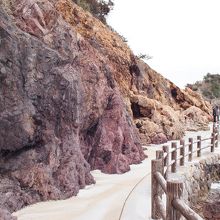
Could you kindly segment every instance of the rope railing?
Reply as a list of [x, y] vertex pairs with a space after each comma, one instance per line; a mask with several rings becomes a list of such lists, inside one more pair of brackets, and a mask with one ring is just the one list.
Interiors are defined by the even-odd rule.
[[[188, 139], [188, 143], [186, 145], [184, 140], [180, 140], [179, 147], [176, 142], [172, 142], [171, 147], [167, 145], [163, 146], [162, 150], [156, 151], [156, 159], [151, 161], [152, 163], [152, 193], [151, 197], [152, 205], [152, 211], [151, 215], [152, 219], [175, 220], [180, 220], [182, 215], [189, 220], [202, 220], [202, 218], [196, 213], [182, 200], [183, 188], [183, 182], [174, 180], [167, 180], [168, 174], [169, 172], [176, 173], [178, 165], [180, 166], [184, 166], [187, 159], [190, 163], [191, 162], [195, 153], [197, 157], [201, 157], [202, 150], [209, 148], [211, 152], [214, 152], [216, 147], [218, 147], [219, 131], [219, 123], [215, 123], [213, 126], [213, 131], [211, 137], [202, 139], [201, 136], [197, 136], [197, 140], [195, 142], [192, 137]], [[163, 204], [162, 197], [164, 193], [166, 196], [166, 209]], [[208, 140], [212, 141], [208, 144], [204, 145], [203, 143]]]

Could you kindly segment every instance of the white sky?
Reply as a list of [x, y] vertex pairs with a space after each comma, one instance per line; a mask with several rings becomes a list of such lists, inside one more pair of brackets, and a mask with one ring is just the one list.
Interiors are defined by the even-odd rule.
[[192, 83], [198, 80], [202, 80], [203, 76], [208, 72], [213, 74], [220, 73], [220, 0], [114, 0], [114, 8], [108, 17], [107, 21], [114, 29], [128, 40], [128, 44], [137, 56], [139, 53], [153, 55], [153, 59], [146, 61], [152, 68], [182, 88], [188, 83]]

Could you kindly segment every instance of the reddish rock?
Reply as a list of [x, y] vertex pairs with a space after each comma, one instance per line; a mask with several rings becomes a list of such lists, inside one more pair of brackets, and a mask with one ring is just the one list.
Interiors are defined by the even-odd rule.
[[65, 21], [56, 9], [56, 1], [38, 0], [19, 0], [10, 8], [6, 9], [12, 11], [8, 14], [0, 8], [0, 80], [1, 84], [0, 91], [0, 168], [2, 177], [0, 181], [0, 191], [1, 197], [0, 206], [12, 212], [26, 205], [39, 201], [53, 199], [64, 199], [77, 194], [85, 185], [95, 183], [90, 173], [90, 169], [98, 169], [108, 173], [123, 173], [130, 169], [129, 164], [141, 162], [145, 157], [141, 147], [140, 141], [130, 115], [126, 109], [124, 102], [116, 82], [112, 76], [112, 67], [108, 65], [106, 57], [98, 52], [87, 40], [80, 36], [72, 26]]
[[9, 213], [11, 212], [8, 212], [8, 211], [4, 209], [0, 209], [0, 219], [3, 220], [15, 220], [18, 218], [13, 216]]
[[[124, 105], [119, 95], [114, 95], [110, 98], [107, 106], [105, 110], [96, 127], [96, 132], [94, 132], [94, 139], [95, 143], [92, 143], [92, 148], [88, 160], [93, 168], [97, 168], [107, 173], [121, 173], [126, 172], [129, 168], [129, 164], [134, 163], [138, 163], [140, 160], [140, 155], [142, 155], [142, 150], [138, 140], [136, 132], [131, 132], [132, 124], [130, 120], [129, 124], [127, 120], [128, 116], [124, 109]], [[139, 146], [139, 148], [136, 147]]]
[[179, 116], [181, 112], [194, 105], [209, 114], [209, 105], [193, 93], [181, 90], [137, 58], [118, 35], [69, 0], [18, 0], [11, 4], [7, 1], [0, 0], [0, 62], [0, 176], [0, 206], [10, 211], [14, 211], [26, 205], [39, 201], [51, 199], [64, 199], [73, 195], [86, 185], [95, 183], [90, 173], [90, 169], [99, 169], [107, 173], [122, 173], [128, 171], [130, 164], [141, 162], [145, 157], [141, 147], [137, 127], [143, 143], [162, 142], [169, 139], [181, 137], [184, 133], [184, 123]]
[[[65, 21], [74, 27], [81, 36], [88, 40], [93, 47], [97, 50], [99, 54], [103, 54], [107, 59], [107, 63], [111, 66], [112, 74], [111, 74], [117, 84], [126, 104], [126, 107], [130, 114], [134, 116], [135, 119], [144, 120], [152, 120], [152, 116], [155, 109], [152, 105], [148, 106], [136, 105], [137, 103], [132, 98], [137, 95], [143, 96], [160, 104], [160, 108], [157, 109], [156, 114], [159, 120], [153, 121], [159, 128], [168, 140], [174, 139], [182, 137], [188, 125], [181, 118], [181, 112], [192, 106], [198, 108], [207, 113], [206, 116], [210, 121], [211, 106], [208, 102], [204, 101], [201, 96], [189, 89], [182, 90], [152, 69], [145, 63], [133, 55], [133, 54], [129, 47], [122, 40], [118, 35], [107, 28], [100, 22], [93, 18], [89, 13], [85, 13], [82, 9], [73, 4], [69, 1], [65, 0], [57, 0], [56, 8], [63, 17]], [[149, 127], [145, 127], [143, 135], [143, 129], [139, 130], [140, 137], [143, 144], [151, 143], [152, 138], [152, 134], [147, 131], [152, 129]], [[167, 108], [167, 106], [172, 110], [164, 115], [162, 109]], [[198, 123], [193, 127], [198, 130], [202, 127]], [[157, 133], [156, 130], [152, 133]]]
[[168, 141], [166, 136], [162, 133], [158, 133], [160, 134], [157, 134], [153, 137], [151, 141], [152, 141], [153, 144], [159, 144], [164, 143]]
[[220, 193], [219, 189], [212, 189], [209, 193], [207, 200], [204, 204], [203, 207], [203, 214], [205, 218], [205, 219], [212, 220], [220, 220]]

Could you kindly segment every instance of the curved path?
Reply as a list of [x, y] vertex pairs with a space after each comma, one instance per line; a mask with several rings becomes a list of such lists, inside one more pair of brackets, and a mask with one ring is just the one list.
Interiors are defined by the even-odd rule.
[[[117, 175], [112, 175], [104, 174], [97, 170], [92, 172], [93, 175], [96, 180], [96, 184], [94, 185], [88, 186], [84, 189], [80, 191], [78, 195], [67, 200], [43, 202], [29, 206], [13, 214], [18, 217], [18, 220], [89, 220], [119, 220], [120, 215], [122, 219], [124, 215], [123, 209], [127, 210], [127, 202], [125, 203], [126, 200], [131, 200], [128, 196], [134, 187], [147, 173], [150, 178], [150, 167], [151, 159], [155, 158], [155, 154], [156, 148], [151, 151], [147, 150], [146, 152], [149, 157], [140, 164], [131, 166], [131, 171], [124, 174]], [[145, 203], [146, 205], [148, 200], [145, 195], [146, 202]], [[142, 188], [148, 188], [148, 185], [147, 185]], [[146, 215], [146, 211], [143, 211], [144, 215]], [[131, 212], [135, 211], [134, 208]]]
[[[148, 174], [137, 183], [127, 197], [120, 217], [119, 220], [147, 220], [151, 219], [151, 173], [149, 172]], [[211, 130], [210, 131], [188, 132], [187, 131], [184, 138], [187, 142], [189, 137], [196, 139], [197, 135], [201, 135], [202, 139], [208, 138], [211, 137]], [[148, 147], [149, 152], [153, 152], [149, 155], [151, 155], [154, 157], [151, 159], [155, 159], [155, 150], [161, 149], [162, 145], [156, 145], [158, 146], [154, 146]], [[204, 157], [210, 154], [210, 148], [206, 149], [204, 149], [201, 154]], [[201, 144], [207, 145], [210, 144], [210, 140], [206, 141]], [[197, 160], [196, 156], [194, 156], [194, 160], [196, 161]], [[218, 149], [217, 152], [220, 153], [220, 149]], [[210, 124], [210, 128], [213, 126], [211, 125]]]
[[[145, 152], [149, 156], [140, 165], [131, 165], [131, 171], [124, 174], [116, 175], [112, 175], [104, 174], [97, 170], [92, 172], [93, 175], [96, 180], [96, 184], [87, 187], [79, 192], [77, 196], [66, 200], [43, 202], [29, 206], [15, 213], [19, 220], [89, 220], [143, 220], [150, 219], [151, 211], [151, 159], [154, 159], [156, 150], [161, 149], [161, 145], [150, 146]], [[210, 131], [208, 132], [198, 132], [203, 138], [210, 137]], [[186, 138], [199, 135], [197, 132], [187, 132]]]

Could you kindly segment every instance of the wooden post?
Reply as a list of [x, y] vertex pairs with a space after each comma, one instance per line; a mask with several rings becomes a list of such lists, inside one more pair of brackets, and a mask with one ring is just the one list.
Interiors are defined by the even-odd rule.
[[213, 122], [213, 132], [211, 133], [214, 133], [214, 130], [216, 126], [216, 124], [217, 123]]
[[181, 214], [181, 215], [185, 217], [184, 219], [193, 220], [205, 220], [200, 216], [186, 204], [183, 200], [179, 199], [174, 199], [172, 203], [173, 206], [176, 210], [180, 210]]
[[216, 143], [215, 147], [218, 147], [219, 139], [219, 131], [218, 127], [216, 127], [215, 131], [216, 137], [215, 135]]
[[158, 196], [162, 197], [162, 188], [158, 183], [156, 178], [155, 175], [156, 172], [162, 172], [162, 159], [158, 159], [156, 160], [152, 160], [151, 163], [151, 172], [152, 170], [151, 177], [151, 215], [152, 219], [160, 219], [161, 217], [160, 212], [159, 214], [158, 209], [156, 205], [156, 201], [155, 197]]
[[181, 146], [180, 151], [180, 156], [182, 156], [182, 158], [180, 160], [180, 166], [184, 166], [185, 162], [185, 142], [182, 138], [180, 141], [180, 148]]
[[218, 122], [216, 127], [217, 129], [218, 131], [219, 129], [219, 124], [220, 122]]
[[175, 172], [174, 173], [176, 172], [177, 160], [177, 143], [173, 142], [172, 143], [171, 145], [172, 149], [176, 149], [172, 152], [171, 156], [171, 160], [174, 160], [174, 162], [171, 166], [171, 172]]
[[197, 136], [197, 142], [198, 140], [197, 145], [197, 157], [201, 157], [201, 136]]
[[189, 152], [187, 153], [189, 153], [188, 157], [188, 161], [192, 161], [192, 158], [193, 154], [192, 156], [193, 152], [192, 154], [193, 150], [193, 138], [189, 138]]
[[156, 153], [156, 159], [162, 159], [162, 168], [161, 173], [164, 177], [164, 151], [162, 150], [157, 150]]
[[174, 181], [168, 181], [167, 184], [167, 197], [166, 214], [166, 220], [180, 220], [181, 216], [180, 212], [175, 209], [172, 204], [173, 200], [176, 199], [181, 199], [183, 192], [183, 182], [176, 180], [172, 180]]
[[214, 152], [215, 148], [215, 134], [213, 131], [211, 139], [211, 152]]
[[164, 151], [162, 150], [157, 150], [156, 153], [156, 159], [163, 159], [164, 153]]
[[164, 166], [168, 167], [167, 168], [165, 174], [164, 172], [164, 177], [166, 180], [168, 175], [169, 169], [169, 165], [170, 157], [169, 146], [166, 145], [164, 146], [163, 147], [164, 154], [165, 152], [167, 154], [165, 158], [164, 159]]

